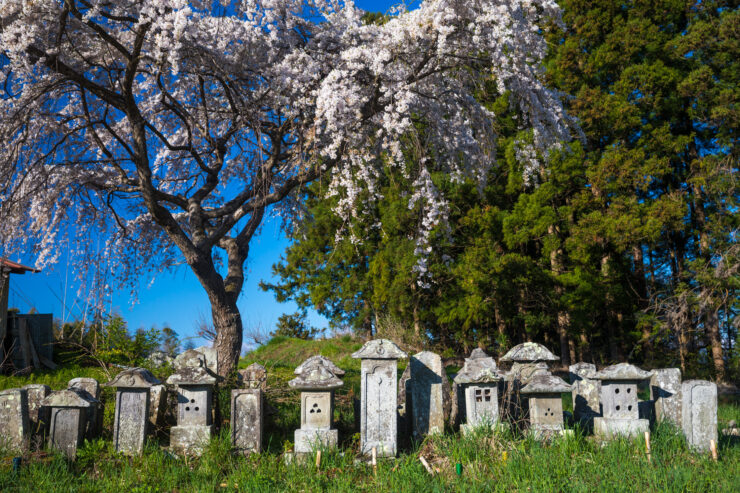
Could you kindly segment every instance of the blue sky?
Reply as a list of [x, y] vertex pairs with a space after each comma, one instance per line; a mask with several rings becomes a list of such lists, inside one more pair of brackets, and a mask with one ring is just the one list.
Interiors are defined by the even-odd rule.
[[[184, 266], [175, 271], [162, 273], [151, 284], [149, 279], [142, 279], [142, 288], [138, 295], [138, 303], [132, 305], [127, 291], [114, 292], [112, 299], [112, 310], [122, 315], [126, 320], [130, 329], [168, 325], [178, 332], [181, 338], [193, 337], [195, 330], [195, 322], [201, 315], [210, 320], [209, 302], [202, 288], [188, 267]], [[289, 243], [279, 226], [279, 221], [266, 219], [258, 236], [253, 237], [247, 267], [247, 279], [238, 304], [246, 330], [257, 327], [266, 333], [273, 329], [280, 314], [294, 312], [297, 308], [293, 303], [277, 304], [272, 294], [261, 291], [258, 286], [260, 280], [271, 280], [271, 266], [277, 261]], [[72, 274], [68, 275], [66, 263], [63, 258], [58, 265], [36, 274], [12, 275], [8, 306], [27, 312], [32, 308], [41, 313], [52, 313], [56, 319], [74, 320], [82, 314], [79, 304], [74, 307], [78, 285], [65, 282], [65, 278], [72, 279]], [[357, 0], [356, 5], [364, 10], [385, 12], [392, 6], [398, 4], [399, 0]], [[309, 321], [313, 326], [324, 328], [328, 327], [328, 321], [317, 313], [309, 312]], [[21, 255], [19, 259], [33, 266], [34, 259]], [[60, 298], [66, 300], [66, 310]], [[195, 339], [196, 345], [200, 345], [202, 341]], [[16, 254], [11, 260], [19, 260]]]

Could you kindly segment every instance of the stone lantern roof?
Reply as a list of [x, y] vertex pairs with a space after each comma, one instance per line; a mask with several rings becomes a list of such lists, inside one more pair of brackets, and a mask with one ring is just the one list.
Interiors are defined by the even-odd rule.
[[122, 388], [148, 388], [161, 383], [150, 371], [143, 368], [131, 368], [120, 373], [114, 377], [111, 381], [104, 384], [104, 386]]
[[53, 392], [48, 396], [42, 400], [41, 405], [47, 407], [63, 407], [86, 408], [91, 407], [92, 405], [100, 402], [85, 391], [80, 389], [67, 389]]
[[521, 393], [526, 394], [557, 394], [567, 392], [571, 392], [572, 386], [567, 383], [562, 379], [545, 371], [539, 371], [530, 377], [527, 384], [521, 389]]
[[314, 363], [320, 364], [326, 367], [335, 375], [339, 377], [343, 376], [346, 372], [334, 364], [331, 360], [321, 355], [315, 355], [307, 359], [302, 363], [294, 370], [294, 374], [299, 375], [304, 372], [307, 367], [314, 365]]
[[525, 342], [514, 347], [505, 354], [500, 361], [524, 362], [547, 361], [558, 361], [559, 359], [543, 345], [532, 342]]
[[653, 371], [645, 371], [633, 365], [626, 363], [620, 363], [605, 368], [595, 373], [593, 378], [601, 380], [644, 380], [649, 378], [653, 375]]
[[321, 360], [314, 358], [310, 358], [297, 368], [303, 368], [299, 375], [288, 383], [290, 387], [302, 390], [314, 390], [318, 391], [325, 390], [333, 390], [342, 386], [343, 382], [331, 371], [330, 367], [321, 362]]
[[403, 351], [393, 342], [387, 339], [375, 339], [365, 343], [362, 348], [352, 354], [352, 358], [361, 359], [401, 359], [409, 356]]
[[459, 373], [455, 376], [454, 381], [457, 384], [480, 383], [490, 383], [500, 381], [502, 376], [498, 371], [495, 361], [492, 357], [485, 353], [482, 349], [476, 348], [471, 353], [470, 357], [465, 359], [465, 364]]
[[217, 377], [210, 372], [205, 368], [201, 366], [195, 367], [185, 367], [181, 368], [170, 376], [166, 381], [167, 384], [184, 386], [195, 385], [215, 385], [217, 381]]

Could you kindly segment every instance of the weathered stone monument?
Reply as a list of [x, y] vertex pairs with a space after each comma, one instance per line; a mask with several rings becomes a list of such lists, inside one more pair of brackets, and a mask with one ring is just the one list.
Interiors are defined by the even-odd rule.
[[289, 386], [295, 389], [301, 390], [301, 427], [295, 431], [294, 450], [296, 454], [304, 454], [312, 452], [315, 448], [332, 448], [338, 445], [338, 430], [332, 429], [334, 406], [334, 390], [342, 386], [343, 382], [338, 378], [332, 370], [334, 368], [343, 374], [344, 372], [324, 357], [312, 357], [302, 363], [295, 371], [298, 376], [289, 382]]
[[200, 455], [209, 441], [213, 432], [212, 413], [213, 390], [216, 383], [216, 376], [211, 373], [203, 366], [183, 367], [169, 377], [166, 383], [175, 386], [177, 397], [177, 426], [173, 426], [170, 431], [170, 448], [176, 453], [184, 455]]
[[545, 370], [539, 370], [530, 377], [526, 385], [521, 389], [521, 393], [528, 398], [529, 421], [530, 431], [538, 438], [547, 438], [551, 436], [561, 434], [565, 431], [563, 423], [562, 394], [571, 391], [572, 387], [560, 378], [551, 374]]
[[16, 453], [21, 454], [28, 450], [30, 433], [28, 403], [27, 398], [27, 391], [24, 389], [13, 388], [0, 391], [0, 450], [9, 451]]
[[682, 405], [681, 394], [681, 371], [677, 368], [670, 368], [666, 369], [655, 369], [650, 380], [651, 397], [654, 403], [655, 422], [668, 421], [678, 427], [681, 427], [681, 409]]
[[710, 450], [711, 441], [718, 442], [717, 421], [717, 385], [712, 382], [701, 380], [690, 380], [682, 383], [681, 389], [682, 405], [682, 428], [690, 447], [695, 450], [704, 451]]
[[499, 423], [498, 383], [504, 377], [498, 372], [495, 360], [481, 349], [477, 348], [471, 352], [470, 358], [466, 358], [463, 367], [454, 379], [458, 394], [462, 393], [465, 397], [457, 401], [464, 403], [463, 409], [458, 409], [458, 413], [465, 413], [466, 423], [460, 426], [461, 432], [466, 433], [477, 427], [493, 427]]
[[265, 368], [261, 365], [254, 363], [247, 368], [239, 371], [240, 379], [244, 388], [231, 390], [231, 433], [232, 445], [236, 451], [245, 455], [260, 452], [263, 438], [265, 408], [264, 394], [267, 376]]
[[167, 397], [167, 390], [165, 384], [159, 384], [157, 385], [153, 385], [149, 390], [150, 405], [149, 406], [149, 421], [154, 430], [155, 430], [164, 426], [164, 420]]
[[101, 435], [103, 424], [103, 406], [100, 400], [100, 385], [98, 381], [93, 378], [80, 377], [72, 379], [68, 383], [68, 389], [74, 389], [89, 393], [88, 394], [93, 399], [91, 407], [86, 408], [87, 415], [85, 435], [86, 439], [90, 440]]
[[149, 421], [150, 388], [160, 383], [148, 370], [141, 368], [133, 368], [120, 373], [112, 380], [104, 385], [116, 388], [116, 398], [113, 440], [116, 451], [130, 455], [138, 455], [142, 453]]
[[[410, 365], [407, 365], [402, 374], [398, 382], [398, 396], [397, 400], [398, 418], [398, 435], [404, 437], [410, 437], [412, 433], [412, 404], [411, 379], [411, 370]], [[359, 426], [361, 408], [358, 406], [356, 413], [357, 429]]]
[[397, 451], [397, 360], [409, 356], [394, 343], [386, 339], [377, 339], [368, 342], [359, 350], [352, 354], [352, 358], [361, 359], [361, 409], [360, 428], [361, 434], [360, 445], [361, 453], [369, 455], [374, 447], [378, 456], [395, 456]]
[[69, 457], [74, 458], [85, 437], [85, 432], [90, 408], [100, 403], [84, 390], [74, 388], [53, 392], [42, 401], [42, 406], [50, 407], [50, 418], [48, 442], [50, 447], [59, 450]]
[[48, 385], [40, 384], [30, 384], [23, 387], [27, 392], [28, 410], [30, 431], [32, 442], [38, 440], [40, 445], [46, 437], [49, 421], [49, 408], [41, 406], [41, 402], [51, 393], [51, 389]]
[[580, 362], [569, 367], [569, 379], [572, 386], [572, 392], [573, 412], [575, 421], [583, 424], [590, 428], [593, 423], [593, 418], [599, 415], [600, 411], [600, 406], [599, 397], [601, 386], [601, 381], [595, 378], [596, 366], [590, 363]]
[[526, 342], [513, 347], [499, 360], [502, 362], [512, 363], [510, 370], [504, 374], [504, 388], [502, 402], [503, 412], [510, 421], [520, 427], [526, 424], [527, 407], [527, 400], [522, 398], [520, 391], [534, 373], [539, 370], [548, 370], [548, 362], [560, 360], [543, 345], [532, 342]]
[[448, 378], [443, 367], [441, 357], [433, 352], [423, 351], [412, 356], [409, 363], [412, 400], [414, 404], [411, 415], [414, 438], [418, 440], [428, 434], [443, 433], [445, 424], [444, 413], [445, 400], [450, 398], [445, 395], [444, 380]]
[[652, 376], [652, 372], [642, 370], [627, 363], [621, 363], [604, 368], [593, 376], [601, 381], [600, 404], [601, 416], [594, 418], [594, 434], [604, 438], [610, 438], [616, 436], [634, 436], [649, 430], [650, 423], [648, 419], [640, 419], [639, 415], [638, 384]]

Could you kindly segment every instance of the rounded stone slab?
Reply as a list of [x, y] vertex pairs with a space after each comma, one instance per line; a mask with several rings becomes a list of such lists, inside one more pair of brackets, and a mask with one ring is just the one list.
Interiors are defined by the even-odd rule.
[[562, 379], [549, 373], [541, 372], [537, 372], [531, 377], [526, 385], [521, 389], [521, 393], [526, 394], [535, 394], [558, 393], [570, 392], [572, 390], [572, 386], [567, 383]]
[[176, 385], [215, 385], [217, 380], [216, 376], [209, 372], [206, 368], [201, 366], [197, 367], [185, 367], [180, 369], [169, 377], [166, 381], [167, 384]]
[[333, 374], [340, 377], [344, 375], [346, 372], [334, 364], [331, 360], [321, 355], [316, 355], [308, 358], [302, 363], [294, 370], [294, 374], [299, 375], [303, 372], [305, 368], [317, 362], [322, 365], [327, 367]]
[[300, 374], [288, 383], [290, 387], [302, 390], [332, 390], [341, 387], [343, 383], [324, 363], [314, 358], [310, 358], [298, 367], [303, 369]]
[[104, 386], [122, 388], [148, 388], [161, 383], [150, 371], [143, 368], [133, 368], [124, 371], [115, 376], [111, 381], [104, 384]]
[[175, 369], [179, 369], [199, 367], [205, 367], [206, 365], [205, 355], [194, 349], [189, 349], [178, 355], [174, 360], [173, 365]]
[[543, 345], [531, 342], [525, 342], [514, 347], [505, 354], [500, 361], [530, 362], [539, 361], [558, 361], [559, 359]]
[[464, 366], [456, 376], [453, 381], [457, 384], [478, 383], [492, 383], [500, 380], [504, 377], [499, 373], [494, 359], [479, 348], [475, 348], [471, 353], [470, 357], [465, 359]]
[[98, 402], [100, 402], [88, 393], [82, 390], [74, 389], [67, 389], [53, 392], [48, 396], [42, 400], [41, 405], [48, 407], [64, 407], [87, 408]]
[[376, 339], [367, 342], [359, 350], [352, 354], [352, 358], [361, 359], [398, 359], [407, 358], [408, 354], [401, 350], [394, 342], [387, 339]]
[[653, 375], [653, 371], [645, 371], [635, 366], [628, 363], [620, 363], [605, 368], [595, 373], [593, 378], [601, 380], [643, 380], [648, 379]]

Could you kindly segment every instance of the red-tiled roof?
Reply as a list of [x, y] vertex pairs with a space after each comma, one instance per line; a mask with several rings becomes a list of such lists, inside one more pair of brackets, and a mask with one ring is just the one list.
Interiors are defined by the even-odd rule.
[[39, 270], [32, 267], [29, 267], [6, 259], [0, 258], [0, 267], [2, 267], [10, 270], [11, 273], [22, 274], [28, 271], [33, 272], [40, 272]]

